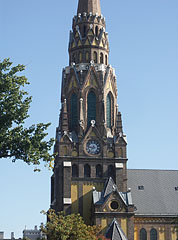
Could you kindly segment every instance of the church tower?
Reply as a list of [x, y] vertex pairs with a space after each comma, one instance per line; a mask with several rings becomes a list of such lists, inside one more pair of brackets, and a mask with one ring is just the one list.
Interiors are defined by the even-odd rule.
[[118, 108], [117, 101], [117, 95], [116, 76], [114, 70], [109, 63], [109, 49], [108, 34], [106, 31], [105, 19], [101, 13], [100, 0], [79, 0], [77, 14], [73, 19], [72, 30], [70, 31], [69, 48], [69, 65], [63, 69], [62, 79], [61, 100], [62, 105], [59, 120], [59, 125], [56, 130], [56, 138], [55, 151], [57, 154], [54, 167], [54, 173], [51, 180], [51, 207], [57, 211], [64, 211], [68, 214], [73, 213], [80, 213], [87, 224], [98, 224], [102, 225], [103, 231], [115, 218], [127, 236], [129, 240], [133, 240], [133, 206], [130, 192], [127, 188], [127, 151], [126, 153], [127, 142], [126, 137], [123, 131], [121, 115]]

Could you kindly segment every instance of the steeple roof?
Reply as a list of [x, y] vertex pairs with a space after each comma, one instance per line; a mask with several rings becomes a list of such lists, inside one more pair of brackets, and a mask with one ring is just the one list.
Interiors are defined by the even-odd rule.
[[77, 13], [84, 13], [82, 12], [90, 13], [90, 12], [95, 15], [97, 12], [100, 17], [101, 13], [100, 0], [79, 0], [78, 4], [78, 8]]

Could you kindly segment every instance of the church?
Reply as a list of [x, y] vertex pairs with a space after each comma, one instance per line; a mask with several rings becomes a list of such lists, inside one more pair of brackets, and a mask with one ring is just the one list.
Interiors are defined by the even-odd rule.
[[105, 19], [101, 12], [100, 0], [79, 0], [78, 3], [77, 15], [73, 17], [72, 30], [70, 31], [69, 48], [69, 66], [63, 68], [61, 86], [61, 110], [59, 120], [59, 125], [56, 130], [56, 141], [54, 149], [56, 155], [53, 173], [51, 180], [51, 207], [57, 211], [65, 211], [66, 214], [75, 213], [80, 213], [86, 224], [91, 224], [101, 225], [102, 232], [108, 239], [115, 240], [178, 240], [178, 234], [176, 224], [176, 219], [178, 215], [178, 171], [162, 170], [141, 170], [127, 169], [127, 139], [123, 129], [122, 116], [117, 103], [117, 84], [115, 72], [109, 62], [109, 45], [108, 36]]

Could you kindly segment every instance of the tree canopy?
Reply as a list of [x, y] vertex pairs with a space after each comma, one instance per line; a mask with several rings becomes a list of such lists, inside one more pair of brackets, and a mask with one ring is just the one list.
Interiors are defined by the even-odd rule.
[[25, 120], [29, 117], [28, 112], [32, 98], [24, 89], [25, 86], [29, 84], [29, 83], [26, 77], [20, 74], [25, 70], [25, 66], [20, 64], [16, 66], [12, 66], [12, 62], [8, 59], [3, 59], [5, 60], [0, 61], [0, 159], [5, 158], [11, 158], [14, 162], [17, 160], [22, 160], [28, 164], [39, 165], [41, 160], [45, 162], [50, 162], [53, 156], [49, 152], [53, 144], [53, 138], [46, 142], [45, 137], [48, 135], [46, 131], [50, 124], [50, 123], [45, 124], [41, 123], [35, 124], [29, 127], [28, 128], [24, 126]]
[[100, 226], [87, 226], [84, 222], [80, 214], [76, 214], [66, 215], [62, 212], [56, 214], [54, 210], [51, 209], [47, 212], [42, 212], [47, 216], [48, 220], [46, 224], [47, 225], [42, 226], [41, 229], [43, 233], [47, 236], [47, 239], [52, 240], [81, 240], [102, 240], [107, 239], [102, 236], [97, 237], [97, 236], [100, 231]]

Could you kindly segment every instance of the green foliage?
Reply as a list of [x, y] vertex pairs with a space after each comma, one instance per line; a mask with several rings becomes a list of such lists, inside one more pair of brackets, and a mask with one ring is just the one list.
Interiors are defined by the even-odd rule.
[[64, 215], [63, 211], [57, 214], [56, 214], [54, 210], [50, 209], [47, 213], [43, 211], [43, 213], [47, 216], [48, 220], [48, 221], [45, 226], [41, 227], [42, 232], [46, 235], [49, 240], [97, 240], [98, 238], [96, 237], [100, 230], [100, 227], [94, 226], [87, 226], [84, 222], [82, 218], [79, 214]]
[[54, 140], [45, 141], [44, 139], [48, 134], [45, 132], [50, 124], [49, 123], [45, 124], [41, 123], [32, 126], [28, 128], [25, 128], [24, 125], [25, 120], [29, 117], [28, 112], [32, 98], [28, 96], [28, 94], [23, 88], [29, 84], [26, 77], [19, 74], [25, 70], [25, 66], [20, 64], [12, 68], [12, 63], [9, 59], [5, 59], [2, 61], [0, 61], [0, 158], [11, 158], [14, 162], [17, 160], [22, 160], [28, 164], [39, 165], [41, 160], [45, 162], [49, 162], [53, 157], [49, 152], [53, 144]]

